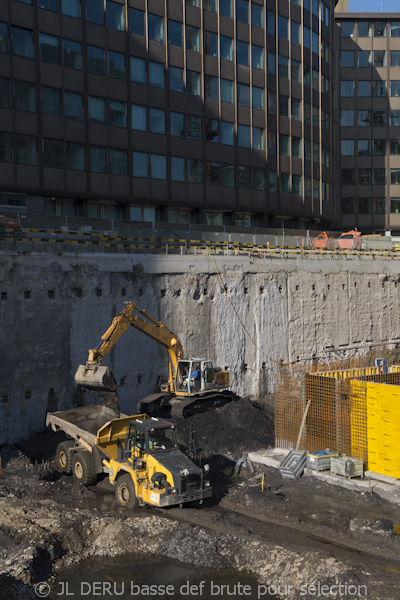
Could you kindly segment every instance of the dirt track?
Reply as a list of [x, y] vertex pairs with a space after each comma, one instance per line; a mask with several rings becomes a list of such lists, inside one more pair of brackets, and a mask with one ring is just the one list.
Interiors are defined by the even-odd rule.
[[[273, 443], [271, 414], [267, 411], [243, 399], [233, 406], [227, 406], [214, 413], [203, 414], [177, 424], [181, 443], [186, 444], [190, 429], [196, 429], [202, 458], [210, 462], [215, 499], [204, 507], [162, 510], [143, 508], [131, 513], [117, 509], [111, 486], [105, 480], [90, 488], [80, 488], [69, 476], [60, 476], [51, 468], [46, 475], [26, 473], [25, 468], [26, 459], [52, 459], [60, 436], [48, 432], [15, 448], [3, 449], [4, 472], [0, 479], [0, 599], [37, 598], [33, 590], [34, 583], [48, 580], [64, 567], [91, 556], [109, 556], [137, 552], [169, 557], [197, 566], [230, 567], [249, 570], [269, 584], [293, 586], [288, 598], [310, 598], [316, 595], [301, 592], [303, 586], [319, 582], [331, 588], [339, 584], [367, 587], [367, 594], [356, 596], [352, 593], [336, 595], [342, 598], [399, 599], [400, 577], [399, 539], [391, 529], [391, 522], [398, 524], [398, 508], [374, 495], [356, 494], [309, 477], [294, 481], [284, 480], [275, 469], [265, 469], [266, 490], [261, 492], [259, 475], [244, 468], [238, 477], [233, 477], [235, 461], [247, 450], [253, 450]], [[378, 518], [380, 534], [349, 530], [356, 517], [365, 522]]]

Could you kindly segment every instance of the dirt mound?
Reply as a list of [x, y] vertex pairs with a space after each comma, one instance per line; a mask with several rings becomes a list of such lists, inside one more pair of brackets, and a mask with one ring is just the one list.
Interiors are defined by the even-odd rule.
[[274, 444], [274, 429], [273, 416], [269, 408], [241, 397], [235, 402], [230, 403], [218, 409], [194, 415], [186, 419], [176, 419], [179, 443], [188, 447], [190, 432], [197, 432], [197, 442], [198, 450], [202, 456], [209, 456], [213, 454], [231, 455], [239, 458], [243, 452], [264, 448]]

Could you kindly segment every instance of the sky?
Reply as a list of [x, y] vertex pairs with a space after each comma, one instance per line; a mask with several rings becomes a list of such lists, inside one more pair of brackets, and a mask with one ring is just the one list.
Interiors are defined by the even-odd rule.
[[[351, 12], [381, 12], [381, 0], [349, 0], [349, 7]], [[382, 6], [383, 12], [400, 12], [400, 4], [399, 0], [382, 0]]]

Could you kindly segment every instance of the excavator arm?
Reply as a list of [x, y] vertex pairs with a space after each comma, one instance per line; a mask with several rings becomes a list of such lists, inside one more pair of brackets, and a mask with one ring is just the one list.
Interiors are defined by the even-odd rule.
[[[178, 360], [183, 358], [183, 351], [181, 343], [177, 336], [173, 333], [162, 323], [156, 320], [143, 309], [138, 309], [136, 303], [126, 301], [126, 306], [120, 314], [114, 318], [112, 323], [102, 337], [97, 347], [89, 350], [89, 356], [86, 365], [80, 365], [75, 376], [75, 382], [88, 388], [109, 389], [115, 389], [115, 382], [109, 368], [101, 365], [102, 360], [113, 347], [130, 325], [139, 330], [165, 347], [169, 355], [169, 374], [168, 387], [172, 393], [174, 389], [174, 380]], [[136, 310], [140, 314], [135, 314]]]

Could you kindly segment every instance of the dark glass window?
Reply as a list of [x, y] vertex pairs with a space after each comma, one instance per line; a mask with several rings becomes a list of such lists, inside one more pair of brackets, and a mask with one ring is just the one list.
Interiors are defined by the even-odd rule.
[[147, 125], [147, 106], [140, 105], [136, 105], [132, 104], [131, 107], [131, 119], [132, 129], [140, 131], [147, 131], [148, 126]]
[[187, 115], [187, 135], [188, 139], [200, 140], [202, 139], [201, 126], [201, 117], [191, 115]]
[[0, 162], [13, 162], [13, 134], [9, 133], [0, 132]]
[[218, 186], [220, 185], [220, 164], [217, 162], [206, 161], [205, 168], [206, 166], [206, 181], [207, 185], [211, 185]]
[[166, 134], [165, 114], [165, 110], [151, 107], [150, 110], [150, 131], [153, 133], [162, 134]]
[[110, 166], [111, 174], [115, 175], [126, 176], [128, 173], [128, 160], [127, 151], [125, 150], [111, 148], [110, 153]]
[[61, 90], [56, 88], [42, 86], [41, 90], [42, 110], [42, 114], [53, 116], [61, 116], [62, 111], [61, 109], [62, 105], [61, 98]]
[[183, 113], [170, 112], [170, 135], [178, 137], [185, 137], [185, 117]]
[[218, 100], [218, 77], [216, 77], [209, 75], [205, 75], [204, 84], [204, 94], [206, 99], [211, 99]]
[[218, 57], [218, 38], [217, 34], [212, 32], [206, 31], [204, 31], [204, 53], [210, 56]]
[[0, 77], [0, 107], [3, 108], [10, 108], [11, 106], [10, 89], [10, 79], [4, 77]]
[[33, 42], [32, 31], [12, 26], [11, 28], [12, 38], [12, 42], [13, 54], [22, 56], [28, 58], [34, 58]]
[[240, 21], [244, 23], [248, 23], [249, 21], [249, 4], [248, 0], [237, 0], [236, 3], [236, 17], [237, 21]]
[[149, 39], [161, 42], [164, 41], [164, 22], [163, 17], [149, 13], [148, 14], [148, 35]]
[[104, 49], [88, 45], [87, 48], [87, 53], [88, 71], [95, 74], [104, 75], [105, 73], [105, 51]]
[[341, 24], [341, 37], [354, 37], [354, 22], [352, 21], [343, 21]]
[[203, 180], [202, 165], [202, 161], [195, 159], [188, 159], [188, 181], [192, 183], [201, 184]]
[[78, 120], [83, 120], [84, 115], [83, 98], [83, 94], [75, 92], [64, 90], [64, 112], [65, 118], [73, 119]]
[[341, 209], [342, 214], [354, 214], [355, 212], [355, 199], [353, 198], [342, 198], [341, 203]]
[[176, 67], [169, 67], [169, 87], [170, 91], [176, 91], [174, 92], [184, 93], [184, 72], [182, 68]]
[[221, 143], [225, 145], [234, 145], [234, 124], [229, 122], [226, 122], [222, 121], [221, 124]]
[[126, 78], [125, 55], [121, 53], [108, 50], [108, 73], [110, 77], [116, 78], [124, 80]]
[[238, 185], [240, 189], [251, 189], [251, 167], [249, 166], [243, 166], [239, 165], [238, 168]]
[[130, 58], [131, 74], [131, 80], [136, 83], [145, 84], [147, 83], [147, 77], [146, 60], [142, 58], [132, 57]]
[[9, 51], [8, 29], [8, 27], [7, 23], [0, 22], [0, 52], [3, 53], [8, 53]]
[[348, 185], [354, 185], [355, 183], [355, 169], [348, 169], [346, 168], [341, 170], [341, 184], [345, 186]]
[[107, 0], [106, 5], [107, 23], [108, 27], [121, 31], [125, 31], [124, 12], [124, 5], [119, 4], [110, 0]]
[[245, 42], [242, 42], [238, 40], [236, 43], [236, 47], [237, 63], [240, 64], [247, 66], [249, 65], [249, 44]]
[[234, 187], [235, 185], [235, 169], [234, 165], [230, 164], [223, 164], [222, 167], [222, 185], [225, 187]]
[[120, 127], [125, 128], [127, 127], [127, 106], [125, 102], [114, 100], [109, 99], [109, 122], [110, 126]]
[[59, 38], [48, 34], [39, 33], [40, 60], [44, 62], [56, 65], [60, 65], [60, 51]]
[[86, 19], [87, 21], [101, 25], [104, 25], [104, 11], [103, 0], [86, 0]]
[[89, 117], [89, 121], [95, 123], [101, 123], [106, 124], [106, 100], [100, 97], [88, 96]]
[[221, 101], [231, 103], [233, 103], [233, 81], [224, 79], [220, 79], [221, 93]]
[[62, 39], [63, 49], [63, 66], [69, 68], [80, 70], [82, 69], [82, 63], [81, 44], [78, 42]]
[[14, 80], [14, 106], [16, 110], [19, 110], [31, 112], [36, 112], [36, 95], [35, 84], [27, 82]]
[[44, 167], [53, 168], [63, 168], [63, 145], [62, 141], [50, 139], [43, 139], [43, 163]]
[[129, 33], [141, 36], [145, 36], [145, 12], [134, 8], [129, 8]]
[[232, 16], [232, 0], [219, 0], [219, 9], [220, 15], [223, 15], [231, 18]]
[[212, 119], [206, 118], [205, 121], [205, 133], [206, 141], [214, 143], [218, 143], [219, 141], [219, 121], [216, 119]]
[[17, 164], [28, 165], [37, 165], [37, 138], [29, 135], [16, 134], [16, 160]]
[[185, 164], [185, 158], [171, 157], [170, 161], [171, 171], [171, 181], [177, 181], [182, 182], [186, 181]]
[[251, 22], [252, 26], [256, 26], [257, 27], [262, 28], [264, 27], [263, 18], [263, 6], [253, 3], [251, 3]]
[[41, 8], [55, 12], [58, 12], [58, 0], [38, 0], [38, 7]]
[[150, 86], [161, 88], [165, 88], [165, 81], [164, 64], [151, 61], [149, 61], [149, 82]]
[[237, 101], [239, 105], [243, 106], [250, 107], [250, 86], [246, 84], [238, 83], [237, 86]]
[[62, 14], [73, 17], [74, 18], [80, 18], [81, 14], [80, 5], [80, 0], [61, 0], [61, 10]]
[[133, 176], [145, 178], [149, 178], [149, 156], [147, 153], [139, 152], [133, 152], [132, 160], [133, 170]]
[[107, 173], [107, 148], [100, 146], [90, 146], [90, 154], [91, 172], [100, 173]]
[[183, 45], [182, 30], [182, 23], [177, 22], [169, 19], [168, 22], [168, 44], [173, 45], [180, 47], [184, 46]]

